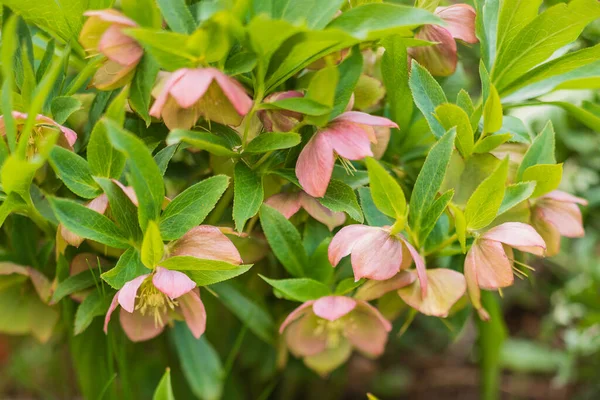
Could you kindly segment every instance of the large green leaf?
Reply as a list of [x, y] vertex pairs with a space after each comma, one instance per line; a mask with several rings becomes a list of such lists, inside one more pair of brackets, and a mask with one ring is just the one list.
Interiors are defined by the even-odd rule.
[[149, 115], [149, 111], [151, 99], [151, 92], [154, 86], [159, 69], [158, 64], [149, 56], [145, 54], [136, 68], [136, 71], [131, 84], [129, 103], [132, 109], [142, 117], [148, 126], [150, 125], [151, 119]]
[[493, 173], [479, 185], [468, 201], [465, 210], [465, 217], [468, 230], [479, 230], [489, 225], [495, 218], [502, 203], [505, 192], [505, 184], [508, 172], [508, 158], [503, 160]]
[[154, 221], [150, 220], [147, 224], [143, 239], [140, 256], [142, 262], [147, 268], [152, 269], [160, 262], [164, 254], [164, 245], [158, 226]]
[[435, 109], [435, 114], [445, 130], [448, 130], [456, 126], [456, 146], [460, 153], [467, 159], [472, 154], [474, 145], [474, 134], [469, 117], [463, 109], [456, 105], [448, 103], [446, 103], [439, 106]]
[[374, 202], [378, 209], [385, 214], [395, 219], [404, 218], [406, 209], [406, 200], [402, 189], [396, 180], [373, 158], [366, 158], [366, 164], [368, 169], [371, 193]]
[[234, 172], [234, 193], [233, 214], [236, 230], [241, 233], [247, 220], [255, 216], [258, 212], [264, 199], [264, 194], [262, 177], [258, 172], [251, 169], [242, 162], [238, 162], [235, 167]]
[[157, 0], [157, 3], [164, 18], [171, 29], [176, 32], [184, 34], [189, 34], [193, 32], [196, 26], [194, 19], [187, 5], [185, 0]]
[[172, 387], [171, 380], [170, 370], [168, 367], [153, 394], [153, 400], [175, 400]]
[[417, 62], [413, 59], [409, 83], [413, 98], [415, 103], [427, 121], [434, 135], [439, 138], [443, 136], [446, 131], [434, 115], [436, 108], [443, 103], [447, 103], [447, 99], [442, 88], [429, 72]]
[[120, 186], [113, 181], [105, 178], [95, 178], [96, 182], [101, 186], [109, 200], [110, 211], [115, 221], [116, 225], [120, 227], [127, 237], [137, 242], [141, 241], [142, 235], [137, 218], [137, 207], [127, 195]]
[[253, 2], [253, 12], [257, 15], [263, 14], [268, 16], [273, 19], [279, 19], [286, 20], [295, 24], [301, 24], [305, 23], [311, 29], [323, 29], [343, 4], [344, 0], [332, 0], [328, 1], [314, 0], [257, 0]]
[[49, 160], [57, 175], [72, 192], [83, 198], [90, 199], [97, 197], [101, 193], [101, 189], [92, 177], [87, 161], [73, 152], [64, 148], [56, 146], [52, 150]]
[[382, 43], [385, 49], [385, 53], [382, 57], [381, 64], [384, 85], [386, 89], [390, 112], [390, 116], [393, 121], [397, 123], [401, 130], [408, 129], [411, 121], [414, 108], [411, 92], [409, 85], [408, 54], [407, 47], [403, 41], [403, 37], [396, 35], [385, 39]]
[[264, 132], [252, 140], [247, 146], [244, 151], [244, 153], [263, 153], [271, 151], [293, 147], [300, 143], [301, 139], [300, 134], [293, 132], [289, 132], [285, 133], [281, 132]]
[[537, 164], [552, 164], [556, 163], [555, 154], [555, 135], [552, 123], [549, 121], [539, 135], [535, 139], [527, 151], [517, 171], [517, 179], [520, 181], [526, 169]]
[[95, 317], [104, 316], [109, 308], [112, 298], [109, 296], [98, 290], [94, 290], [90, 294], [86, 296], [77, 309], [75, 314], [74, 329], [74, 335], [80, 334], [87, 329]]
[[349, 186], [341, 181], [332, 178], [328, 187], [324, 197], [318, 199], [322, 205], [335, 212], [345, 212], [353, 219], [362, 223], [364, 219], [355, 194], [353, 189]]
[[106, 272], [101, 275], [101, 278], [113, 288], [118, 290], [122, 288], [124, 284], [139, 276], [153, 272], [144, 266], [141, 261], [139, 253], [133, 248], [129, 248], [120, 257], [115, 267]]
[[499, 14], [497, 31], [497, 47], [500, 54], [503, 50], [503, 45], [507, 44], [518, 35], [520, 30], [537, 17], [540, 6], [544, 0], [504, 0], [501, 5], [501, 9]]
[[220, 136], [209, 132], [202, 132], [179, 129], [174, 129], [169, 134], [166, 141], [170, 145], [182, 142], [189, 144], [195, 148], [208, 151], [208, 152], [218, 156], [224, 156], [229, 157], [236, 156], [239, 154], [232, 150], [230, 145], [227, 140]]
[[274, 279], [270, 279], [260, 275], [263, 280], [264, 280], [275, 289], [277, 293], [281, 294], [284, 298], [296, 301], [303, 302], [320, 298], [328, 295], [331, 293], [328, 287], [322, 283], [312, 279], [306, 278], [284, 279], [278, 280]]

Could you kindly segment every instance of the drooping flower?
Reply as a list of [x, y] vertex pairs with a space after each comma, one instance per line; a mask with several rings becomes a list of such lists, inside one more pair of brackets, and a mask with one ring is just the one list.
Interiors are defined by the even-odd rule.
[[305, 191], [313, 197], [323, 197], [326, 191], [333, 172], [336, 154], [346, 160], [359, 160], [372, 155], [371, 144], [377, 141], [373, 126], [398, 127], [394, 122], [386, 118], [355, 111], [348, 111], [335, 118], [324, 128], [317, 131], [300, 153], [296, 166], [296, 173], [300, 183]]
[[532, 212], [532, 224], [543, 238], [547, 246], [547, 255], [550, 256], [556, 255], [560, 249], [560, 240], [561, 236], [572, 238], [583, 237], [585, 233], [583, 227], [581, 211], [577, 204], [586, 206], [589, 203], [584, 199], [580, 198], [561, 191], [556, 190], [541, 197], [536, 200]]
[[411, 264], [411, 260], [415, 262], [418, 277], [420, 281], [422, 294], [426, 297], [427, 289], [427, 279], [425, 263], [418, 251], [400, 234], [392, 234], [390, 227], [377, 227], [362, 225], [351, 225], [343, 228], [335, 235], [328, 248], [329, 261], [335, 267], [346, 255], [351, 255], [351, 262], [356, 282], [362, 278], [366, 278], [383, 281], [392, 278], [402, 269], [408, 268]]
[[85, 12], [84, 15], [89, 17], [82, 29], [79, 37], [79, 41], [90, 55], [103, 54], [107, 59], [97, 71], [92, 80], [92, 85], [101, 90], [112, 90], [126, 84], [133, 76], [135, 69], [143, 54], [143, 49], [135, 40], [125, 34], [123, 30], [129, 28], [136, 27], [137, 23], [115, 10], [108, 9], [104, 10], [94, 10]]
[[[73, 151], [73, 146], [77, 139], [77, 134], [72, 130], [59, 124], [50, 118], [40, 114], [38, 114], [35, 119], [35, 124], [28, 142], [27, 156], [31, 157], [37, 153], [40, 140], [44, 138], [52, 131], [59, 130], [59, 136], [57, 141], [57, 145]], [[11, 113], [17, 128], [18, 136], [20, 133], [20, 129], [25, 123], [29, 114], [16, 111]], [[6, 130], [4, 116], [0, 116], [0, 136], [6, 136]]]
[[[160, 334], [175, 317], [183, 317], [194, 337], [199, 338], [204, 332], [206, 324], [206, 313], [196, 283], [182, 272], [157, 266], [153, 272], [139, 276], [128, 282], [115, 294], [105, 318], [104, 331], [107, 332], [111, 315], [118, 305], [121, 305], [120, 322], [122, 327], [129, 339], [135, 342], [149, 340]], [[169, 245], [168, 256], [189, 256], [203, 259], [224, 261], [236, 265], [243, 263], [239, 253], [233, 244], [216, 226], [201, 225], [192, 229], [176, 241]]]
[[410, 55], [422, 65], [427, 68], [432, 75], [439, 76], [448, 76], [454, 73], [458, 62], [456, 39], [461, 40], [467, 43], [477, 43], [478, 40], [475, 34], [475, 20], [476, 14], [474, 9], [470, 6], [466, 4], [455, 4], [447, 7], [438, 7], [435, 12], [446, 24], [446, 26], [428, 25], [423, 26], [415, 36], [415, 38], [438, 43], [438, 44], [431, 46], [414, 47], [409, 49]]
[[185, 68], [177, 70], [166, 79], [150, 111], [150, 115], [157, 118], [162, 118], [169, 129], [181, 128], [188, 129], [194, 125], [200, 116], [215, 122], [228, 125], [239, 125], [244, 117], [250, 110], [252, 106], [252, 101], [243, 88], [237, 81], [215, 68], [210, 67], [191, 69]]
[[[292, 111], [280, 109], [264, 109], [257, 112], [258, 116], [263, 125], [265, 130], [269, 132], [287, 132], [292, 131], [297, 124], [302, 120], [303, 115], [300, 113]], [[271, 94], [264, 99], [264, 103], [271, 103], [277, 101], [286, 99], [304, 97], [303, 93], [298, 91], [292, 90], [293, 91], [278, 92]]]
[[302, 208], [311, 216], [328, 227], [330, 231], [336, 227], [343, 224], [347, 218], [343, 212], [336, 212], [332, 211], [320, 204], [318, 200], [314, 198], [302, 191], [299, 192], [283, 193], [276, 194], [268, 198], [265, 203], [277, 210], [288, 219], [295, 214]]
[[302, 357], [306, 365], [320, 374], [324, 376], [346, 361], [354, 348], [368, 357], [377, 357], [383, 353], [387, 340], [388, 333], [391, 329], [391, 324], [383, 317], [379, 311], [365, 301], [342, 296], [327, 296], [315, 300], [307, 301], [290, 313], [281, 326], [279, 332], [284, 335], [288, 348], [297, 357]]
[[512, 248], [539, 256], [544, 256], [546, 245], [542, 237], [529, 225], [517, 222], [507, 222], [491, 229], [475, 240], [466, 256], [464, 271], [469, 295], [474, 306], [478, 311], [483, 320], [489, 318], [480, 301], [480, 289], [495, 290], [512, 285], [514, 281], [513, 270], [513, 259]]

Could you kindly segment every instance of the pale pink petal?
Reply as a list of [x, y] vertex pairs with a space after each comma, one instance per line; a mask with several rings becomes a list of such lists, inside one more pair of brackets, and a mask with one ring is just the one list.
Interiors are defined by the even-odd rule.
[[182, 272], [173, 270], [169, 270], [158, 266], [152, 280], [155, 287], [172, 299], [175, 299], [191, 291], [196, 287], [196, 283], [190, 279], [187, 275]]
[[109, 204], [107, 195], [106, 194], [102, 194], [97, 197], [86, 204], [87, 208], [97, 212], [97, 213], [104, 214]]
[[392, 324], [383, 316], [379, 310], [366, 301], [362, 301], [358, 300], [357, 303], [356, 311], [360, 310], [365, 312], [375, 317], [387, 333], [392, 330]]
[[555, 200], [557, 201], [569, 203], [574, 203], [582, 205], [589, 205], [587, 200], [570, 194], [559, 190], [555, 190], [544, 195], [540, 197], [540, 200], [545, 199]]
[[109, 59], [125, 66], [129, 66], [138, 63], [143, 54], [143, 50], [139, 44], [132, 38], [126, 35], [122, 32], [122, 28], [116, 25], [111, 25], [104, 33], [101, 38], [98, 46], [98, 50]]
[[290, 323], [294, 321], [307, 312], [311, 310], [308, 309], [314, 304], [314, 301], [307, 301], [300, 306], [298, 307], [288, 315], [280, 327], [279, 331], [280, 335]]
[[426, 315], [446, 318], [452, 306], [464, 295], [466, 288], [466, 284], [464, 276], [458, 272], [453, 270], [440, 268], [438, 269], [432, 269], [427, 271], [428, 283], [428, 291], [426, 296], [423, 296], [420, 290], [420, 284], [418, 280], [412, 285], [398, 290], [399, 295], [405, 303]]
[[371, 148], [375, 159], [381, 159], [385, 153], [387, 149], [391, 136], [391, 132], [390, 128], [386, 127], [375, 127], [374, 129], [375, 141], [371, 140], [372, 144], [371, 143]]
[[323, 132], [317, 132], [310, 140], [302, 150], [298, 158], [296, 166], [296, 174], [301, 185], [305, 192], [314, 197], [324, 197], [334, 168], [335, 161], [332, 147]]
[[116, 291], [118, 292], [114, 295], [111, 303], [106, 314], [104, 322], [104, 327], [103, 329], [106, 334], [108, 330], [108, 325], [110, 321], [112, 313], [115, 310], [119, 303], [118, 304], [119, 291]]
[[425, 46], [413, 47], [409, 49], [409, 54], [430, 72], [433, 76], [448, 76], [453, 74], [456, 69], [458, 60], [456, 43], [451, 33], [447, 29], [433, 25], [425, 25], [414, 37], [418, 39], [439, 43], [432, 46]]
[[361, 286], [360, 286], [355, 295], [354, 298], [367, 301], [375, 300], [387, 293], [412, 284], [418, 277], [411, 271], [401, 271], [396, 275], [388, 280], [380, 281], [370, 280]]
[[516, 222], [507, 222], [491, 229], [484, 234], [482, 238], [503, 243], [507, 245], [539, 256], [543, 256], [546, 246], [542, 237], [536, 232], [534, 228], [527, 224]]
[[346, 121], [336, 121], [319, 133], [326, 138], [330, 145], [335, 151], [339, 155], [350, 160], [359, 160], [365, 157], [373, 155], [371, 148], [371, 143], [369, 133], [359, 125], [355, 123]]
[[438, 7], [434, 12], [446, 22], [445, 28], [450, 32], [455, 39], [458, 39], [468, 43], [477, 43], [478, 40], [475, 34], [475, 26], [476, 12], [470, 5], [464, 4], [456, 4], [446, 7]]
[[412, 258], [415, 263], [416, 268], [418, 277], [420, 284], [422, 295], [424, 298], [427, 293], [427, 277], [425, 261], [420, 254], [408, 241], [403, 238], [401, 238], [410, 253]]
[[398, 125], [394, 122], [387, 118], [378, 116], [374, 116], [367, 113], [356, 111], [347, 111], [337, 117], [332, 121], [343, 121], [357, 123], [362, 125], [373, 126], [378, 126], [394, 128], [398, 128]]
[[481, 297], [477, 274], [478, 254], [472, 247], [467, 254], [464, 267], [464, 273], [469, 297], [473, 306], [476, 310], [482, 320], [488, 321], [490, 318], [488, 313], [483, 307], [481, 303]]
[[139, 206], [137, 196], [133, 187], [129, 186], [126, 186], [119, 181], [115, 179], [112, 179], [112, 182], [119, 186], [120, 188], [124, 193], [137, 208]]
[[132, 313], [135, 308], [135, 300], [137, 295], [137, 291], [149, 274], [145, 274], [138, 277], [128, 282], [119, 290], [118, 295], [118, 299], [119, 303], [128, 313]]
[[539, 207], [535, 207], [533, 211], [532, 223], [536, 230], [542, 237], [547, 246], [546, 253], [547, 256], [553, 256], [559, 253], [560, 249], [561, 239], [561, 235], [557, 227], [553, 224], [545, 220], [541, 211]]
[[335, 267], [340, 262], [342, 258], [350, 254], [357, 243], [364, 240], [370, 234], [378, 230], [381, 230], [381, 228], [355, 224], [342, 228], [333, 238], [328, 249], [329, 262]]
[[175, 99], [179, 106], [186, 108], [192, 107], [207, 91], [215, 76], [216, 70], [213, 68], [201, 68], [197, 69], [189, 69], [177, 80], [172, 85], [169, 91], [171, 96]]
[[[142, 315], [141, 312], [137, 311], [130, 313], [123, 309], [120, 309], [120, 320], [122, 328], [129, 339], [134, 342], [139, 342], [151, 339], [159, 335], [164, 330], [164, 324], [157, 324], [153, 316], [149, 314], [147, 315]], [[166, 314], [162, 316], [164, 322], [166, 320], [167, 316]]]
[[223, 92], [240, 115], [246, 115], [252, 107], [253, 101], [247, 94], [245, 90], [241, 84], [233, 78], [226, 75], [220, 71], [215, 69], [214, 75], [215, 79]]
[[176, 241], [170, 251], [170, 256], [191, 256], [196, 258], [223, 261], [233, 264], [239, 265], [243, 262], [239, 252], [233, 243], [216, 227], [208, 225], [203, 225], [193, 228]]
[[0, 262], [0, 275], [6, 275], [17, 274], [27, 276], [29, 276], [29, 272], [28, 267], [19, 265], [11, 262]]
[[513, 284], [514, 280], [511, 263], [507, 256], [501, 243], [496, 241], [483, 239], [485, 240], [479, 240], [473, 245], [469, 251], [470, 256], [467, 257], [467, 263], [473, 263], [476, 271], [477, 283], [480, 288], [493, 290], [509, 286]]
[[170, 91], [173, 86], [190, 70], [186, 68], [184, 68], [176, 71], [169, 75], [165, 82], [162, 84], [162, 88], [159, 94], [149, 112], [150, 115], [156, 118], [160, 118], [164, 107], [170, 95]]
[[368, 235], [364, 235], [352, 250], [351, 261], [355, 279], [357, 281], [362, 278], [367, 278], [377, 280], [383, 280], [390, 279], [399, 272], [402, 261], [402, 243], [397, 237], [389, 235], [389, 232], [383, 229], [375, 229]]
[[111, 9], [105, 9], [103, 10], [90, 10], [83, 13], [84, 16], [91, 17], [97, 17], [106, 22], [111, 22], [113, 23], [134, 27], [138, 25], [132, 20], [128, 18], [119, 12], [115, 10]]
[[555, 226], [559, 233], [563, 236], [572, 238], [583, 237], [585, 234], [583, 226], [581, 210], [577, 204], [573, 203], [562, 202], [551, 200], [545, 200], [544, 202], [540, 202], [536, 208], [537, 214], [541, 219]]
[[391, 325], [375, 308], [375, 311], [370, 310], [372, 306], [365, 302], [363, 306], [352, 312], [351, 320], [346, 323], [344, 331], [344, 335], [350, 342], [355, 347], [360, 351], [371, 357], [376, 357], [383, 354], [388, 337], [388, 333], [391, 329]]
[[83, 242], [85, 240], [84, 238], [73, 233], [64, 226], [65, 225], [60, 224], [58, 228], [60, 230], [60, 234], [65, 241], [66, 242], [70, 245], [78, 248]]
[[190, 129], [195, 125], [201, 114], [197, 106], [186, 108], [181, 107], [177, 102], [173, 96], [169, 96], [162, 110], [162, 118], [164, 123], [170, 130], [177, 129]]
[[300, 201], [303, 207], [307, 212], [311, 216], [318, 221], [326, 225], [331, 232], [336, 227], [342, 225], [346, 219], [344, 212], [334, 212], [325, 207], [314, 198], [305, 193], [300, 193]]
[[299, 357], [310, 356], [320, 353], [326, 349], [327, 345], [327, 334], [325, 330], [319, 328], [320, 319], [311, 312], [302, 316], [301, 318], [294, 321], [288, 326], [284, 333], [286, 342], [292, 354]]
[[204, 332], [206, 327], [206, 313], [205, 308], [201, 300], [198, 288], [195, 289], [178, 298], [180, 308], [187, 325], [195, 338], [199, 339]]
[[313, 305], [313, 312], [319, 317], [330, 321], [334, 321], [342, 317], [347, 314], [355, 308], [357, 303], [354, 299], [343, 296], [326, 296], [315, 301]]
[[265, 203], [278, 211], [288, 219], [299, 211], [301, 206], [300, 195], [299, 191], [294, 193], [279, 193], [272, 196], [267, 199]]

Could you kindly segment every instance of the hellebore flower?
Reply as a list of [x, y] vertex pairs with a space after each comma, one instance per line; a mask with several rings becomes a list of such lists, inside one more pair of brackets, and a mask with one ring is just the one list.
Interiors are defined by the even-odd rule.
[[406, 304], [426, 315], [446, 318], [454, 304], [466, 293], [466, 281], [462, 274], [454, 270], [440, 268], [426, 270], [428, 286], [427, 294], [423, 296], [420, 289], [420, 283], [414, 270], [402, 271], [390, 279], [383, 281], [370, 280], [358, 289], [355, 298], [368, 301], [376, 299], [391, 291], [395, 291]]
[[277, 210], [288, 219], [295, 214], [302, 208], [311, 216], [328, 227], [330, 231], [336, 227], [343, 224], [347, 218], [343, 212], [336, 212], [332, 211], [320, 204], [318, 200], [301, 191], [300, 192], [291, 193], [282, 193], [276, 194], [268, 198], [265, 203]]
[[185, 68], [177, 70], [166, 79], [150, 111], [150, 115], [157, 118], [162, 118], [169, 129], [181, 128], [188, 129], [194, 125], [200, 116], [215, 122], [228, 125], [239, 125], [244, 117], [252, 107], [252, 100], [246, 93], [242, 85], [232, 78], [215, 68]]
[[539, 256], [543, 256], [547, 247], [543, 239], [530, 225], [517, 222], [507, 222], [491, 229], [475, 240], [466, 257], [464, 271], [469, 295], [473, 304], [482, 319], [490, 319], [486, 311], [482, 308], [479, 289], [494, 290], [512, 285], [514, 281], [512, 248]]
[[454, 73], [458, 61], [456, 44], [455, 39], [461, 40], [467, 43], [477, 43], [478, 40], [475, 34], [475, 19], [476, 15], [475, 11], [471, 6], [464, 4], [457, 4], [446, 7], [438, 7], [434, 13], [447, 23], [445, 27], [434, 25], [425, 25], [421, 29], [415, 36], [415, 38], [438, 43], [438, 44], [431, 46], [414, 47], [409, 49], [409, 54], [422, 65], [427, 68], [432, 75], [437, 76], [448, 76]]
[[343, 228], [333, 237], [328, 249], [329, 261], [335, 268], [344, 256], [351, 255], [351, 262], [356, 282], [362, 278], [366, 278], [383, 281], [394, 277], [400, 270], [409, 266], [411, 258], [415, 263], [418, 276], [420, 281], [422, 294], [426, 297], [427, 289], [427, 279], [425, 263], [418, 251], [400, 234], [392, 234], [389, 227], [375, 227], [363, 225], [351, 225]]
[[342, 296], [327, 296], [315, 300], [307, 301], [290, 313], [281, 326], [279, 332], [284, 335], [288, 348], [297, 357], [302, 357], [306, 365], [320, 374], [324, 376], [346, 361], [351, 354], [353, 348], [370, 357], [377, 357], [383, 353], [387, 340], [387, 336], [391, 329], [391, 324], [381, 314], [378, 310], [365, 301]]
[[327, 189], [333, 171], [336, 155], [343, 157], [345, 164], [349, 163], [345, 160], [359, 160], [372, 155], [371, 144], [377, 141], [373, 126], [381, 126], [398, 128], [397, 124], [386, 118], [355, 111], [348, 111], [335, 118], [324, 128], [317, 131], [300, 153], [296, 166], [296, 174], [303, 189], [310, 195], [314, 197], [323, 197]]
[[533, 208], [532, 215], [532, 224], [543, 238], [547, 246], [547, 255], [550, 256], [556, 255], [560, 249], [560, 237], [563, 236], [571, 238], [583, 237], [585, 233], [583, 227], [581, 212], [577, 204], [584, 205], [589, 204], [586, 200], [558, 190], [549, 193], [537, 199]]
[[[157, 266], [152, 273], [142, 275], [128, 282], [115, 294], [105, 318], [104, 331], [107, 332], [111, 315], [118, 305], [121, 305], [120, 318], [121, 325], [129, 339], [135, 342], [148, 340], [154, 338], [162, 332], [165, 326], [175, 319], [183, 317], [194, 337], [198, 338], [205, 332], [206, 314], [196, 283], [185, 274], [179, 271], [170, 270]], [[190, 256], [203, 259], [218, 260], [238, 265], [242, 263], [239, 253], [233, 244], [216, 226], [201, 225], [192, 229], [179, 239], [170, 245], [169, 256]]]
[[138, 26], [135, 22], [117, 11], [110, 9], [104, 10], [94, 10], [85, 12], [84, 15], [89, 17], [82, 29], [79, 37], [79, 41], [90, 55], [101, 54], [108, 58], [92, 78], [92, 85], [101, 90], [112, 90], [126, 84], [132, 77], [136, 67], [143, 55], [143, 49], [135, 40], [125, 34], [122, 30]]
[[[37, 153], [37, 143], [49, 134], [51, 130], [58, 130], [60, 133], [56, 144], [69, 150], [73, 150], [73, 146], [77, 139], [77, 134], [72, 130], [59, 124], [50, 118], [40, 114], [38, 114], [35, 119], [35, 124], [29, 139], [27, 154], [29, 158]], [[12, 111], [12, 116], [18, 131], [22, 125], [24, 125], [28, 117], [28, 114], [16, 111]], [[4, 116], [0, 116], [0, 136], [6, 136], [6, 130]]]
[[[301, 113], [280, 109], [264, 109], [257, 112], [257, 114], [264, 127], [267, 132], [287, 132], [292, 131], [297, 124], [302, 120], [303, 116]], [[270, 103], [281, 100], [292, 98], [304, 97], [303, 92], [293, 91], [280, 92], [274, 93], [268, 96], [264, 99], [264, 103]]]

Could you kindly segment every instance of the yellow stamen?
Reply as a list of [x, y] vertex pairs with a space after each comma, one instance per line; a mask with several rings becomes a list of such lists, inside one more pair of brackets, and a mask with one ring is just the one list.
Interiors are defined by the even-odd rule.
[[170, 298], [155, 287], [151, 278], [147, 278], [142, 285], [139, 291], [138, 300], [135, 309], [140, 311], [142, 315], [152, 315], [154, 319], [156, 327], [163, 326], [165, 322], [162, 317], [166, 314], [169, 309], [173, 310], [178, 304], [176, 300]]

